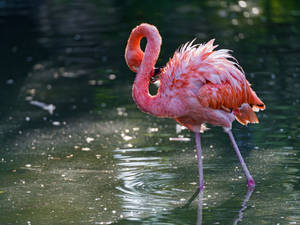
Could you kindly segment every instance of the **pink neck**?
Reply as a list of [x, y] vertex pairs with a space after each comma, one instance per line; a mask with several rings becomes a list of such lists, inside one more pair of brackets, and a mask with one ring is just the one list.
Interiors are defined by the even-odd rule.
[[132, 95], [134, 100], [140, 109], [145, 112], [153, 115], [162, 117], [167, 116], [164, 109], [165, 108], [160, 98], [160, 94], [159, 89], [157, 94], [153, 96], [150, 95], [149, 90], [149, 82], [151, 77], [151, 73], [154, 67], [156, 62], [159, 55], [161, 43], [161, 39], [160, 35], [158, 31], [154, 26], [147, 24], [141, 24], [132, 31], [128, 44], [129, 47], [131, 43], [136, 47], [137, 52], [140, 50], [140, 41], [144, 36], [147, 40], [147, 43], [145, 51], [144, 56], [138, 70], [133, 86], [133, 91]]

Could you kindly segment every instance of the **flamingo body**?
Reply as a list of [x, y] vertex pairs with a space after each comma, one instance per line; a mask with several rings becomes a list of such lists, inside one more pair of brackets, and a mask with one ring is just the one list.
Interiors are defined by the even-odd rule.
[[[241, 67], [227, 49], [215, 50], [214, 39], [204, 44], [193, 44], [193, 41], [185, 44], [178, 50], [174, 54], [165, 67], [161, 69], [159, 74], [160, 86], [156, 95], [153, 96], [149, 94], [149, 80], [153, 75], [156, 61], [159, 55], [161, 43], [161, 38], [159, 33], [155, 26], [144, 23], [133, 29], [128, 41], [125, 53], [125, 58], [128, 65], [131, 70], [137, 73], [133, 87], [133, 99], [141, 110], [155, 116], [173, 118], [178, 122], [196, 133], [201, 131], [203, 124], [207, 123], [223, 127], [230, 131], [232, 123], [235, 119], [243, 125], [247, 125], [247, 123], [258, 123], [258, 120], [254, 112], [265, 109], [265, 105], [257, 96], [250, 86]], [[145, 37], [147, 41], [145, 52], [140, 49], [140, 40]]]

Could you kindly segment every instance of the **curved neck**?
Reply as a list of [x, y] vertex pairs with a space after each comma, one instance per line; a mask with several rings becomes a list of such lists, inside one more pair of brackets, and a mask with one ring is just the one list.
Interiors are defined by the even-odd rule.
[[[133, 85], [132, 94], [134, 100], [140, 109], [145, 112], [153, 115], [162, 117], [167, 116], [165, 110], [164, 104], [161, 102], [160, 95], [160, 90], [155, 96], [151, 96], [149, 92], [149, 83], [151, 76], [152, 71], [159, 55], [161, 43], [161, 39], [160, 35], [158, 31], [154, 26], [147, 24], [142, 24], [133, 30], [131, 34], [127, 45], [125, 58], [127, 55], [127, 51], [137, 52], [141, 51], [140, 48], [140, 41], [144, 36], [147, 40], [147, 43], [145, 51], [140, 65], [137, 69], [138, 73], [137, 74]], [[133, 53], [130, 54], [134, 55]]]

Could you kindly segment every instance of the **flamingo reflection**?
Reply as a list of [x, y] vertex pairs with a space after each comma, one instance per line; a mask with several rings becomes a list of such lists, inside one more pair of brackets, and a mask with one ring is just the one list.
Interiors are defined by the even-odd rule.
[[[183, 207], [184, 208], [188, 208], [190, 205], [196, 198], [198, 195], [198, 203], [197, 220], [196, 225], [201, 225], [202, 223], [203, 218], [202, 214], [203, 206], [203, 191], [200, 192], [200, 190], [198, 187], [197, 189], [190, 199], [187, 202]], [[252, 194], [254, 190], [253, 188], [248, 188], [248, 190], [241, 205], [241, 209], [239, 211], [236, 219], [234, 220], [233, 225], [237, 225], [243, 218], [243, 214], [244, 212], [247, 208], [247, 203], [251, 197]]]

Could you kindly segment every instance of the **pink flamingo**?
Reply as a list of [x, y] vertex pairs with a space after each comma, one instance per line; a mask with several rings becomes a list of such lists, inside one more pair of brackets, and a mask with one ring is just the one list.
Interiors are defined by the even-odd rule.
[[[193, 41], [185, 44], [175, 53], [164, 68], [158, 69], [154, 67], [160, 53], [161, 37], [156, 27], [149, 24], [143, 23], [133, 29], [129, 38], [125, 52], [125, 57], [127, 64], [132, 71], [137, 73], [133, 86], [132, 91], [133, 98], [140, 110], [158, 117], [163, 117], [172, 118], [195, 133], [198, 166], [199, 182], [199, 188], [202, 192], [204, 185], [202, 159], [202, 152], [200, 138], [200, 134], [204, 129], [204, 124], [209, 123], [216, 126], [222, 126], [228, 134], [242, 167], [247, 179], [248, 188], [255, 188], [255, 183], [242, 157], [231, 131], [232, 123], [235, 119], [243, 125], [247, 125], [247, 123], [258, 123], [257, 115], [254, 112], [265, 109], [265, 105], [251, 88], [249, 83], [246, 79], [243, 71], [241, 67], [227, 49], [214, 50], [217, 46], [213, 45], [214, 39], [205, 44], [201, 44], [193, 45]], [[151, 78], [159, 73], [160, 86], [156, 95], [153, 96], [149, 94], [149, 83]], [[140, 47], [140, 42], [142, 38], [147, 38], [147, 43], [144, 53]]]

